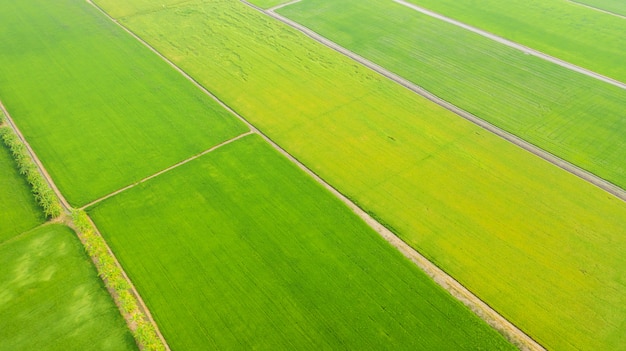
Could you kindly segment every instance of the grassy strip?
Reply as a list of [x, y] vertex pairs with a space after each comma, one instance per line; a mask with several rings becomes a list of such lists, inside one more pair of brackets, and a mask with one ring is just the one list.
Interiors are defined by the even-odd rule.
[[138, 300], [132, 292], [132, 287], [109, 250], [105, 241], [94, 229], [85, 212], [81, 210], [73, 210], [72, 214], [72, 218], [77, 230], [77, 232], [88, 254], [92, 259], [100, 276], [109, 290], [124, 316], [130, 317], [131, 322], [130, 329], [138, 344], [145, 350], [165, 350], [165, 347], [157, 335], [155, 328], [149, 321], [146, 315], [139, 306]]
[[619, 0], [573, 0], [573, 2], [583, 4], [605, 11], [624, 16], [626, 16], [626, 2]]
[[[38, 204], [42, 207], [45, 215], [49, 218], [57, 218], [62, 214], [63, 210], [59, 200], [36, 166], [25, 146], [15, 132], [8, 125], [4, 125], [4, 120], [0, 129], [0, 137], [9, 149], [17, 164], [20, 174], [24, 175]], [[2, 116], [3, 120], [6, 117]]]
[[[470, 0], [409, 0], [415, 4], [530, 47], [626, 83], [626, 53], [623, 49], [626, 45], [626, 38], [623, 34], [626, 29], [626, 21], [621, 18], [587, 8], [568, 1], [558, 0], [484, 0], [480, 1]], [[580, 1], [606, 9], [611, 2], [601, 0], [589, 1]], [[616, 4], [611, 7], [613, 11], [623, 11], [624, 7]]]

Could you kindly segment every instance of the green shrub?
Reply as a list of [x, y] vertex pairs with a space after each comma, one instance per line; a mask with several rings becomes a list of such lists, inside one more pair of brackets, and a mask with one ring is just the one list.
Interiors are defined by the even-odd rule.
[[[0, 136], [5, 144], [9, 149], [16, 162], [20, 174], [24, 175], [31, 188], [33, 194], [36, 200], [43, 210], [45, 215], [49, 218], [54, 218], [58, 217], [62, 214], [63, 210], [59, 200], [56, 195], [42, 176], [23, 143], [11, 128], [7, 125], [0, 127]], [[4, 116], [1, 112], [2, 117], [4, 123]]]

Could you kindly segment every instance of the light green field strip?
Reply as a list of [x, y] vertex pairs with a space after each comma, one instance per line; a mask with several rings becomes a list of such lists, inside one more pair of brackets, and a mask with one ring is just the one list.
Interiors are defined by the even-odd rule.
[[431, 280], [321, 186], [273, 149], [258, 136], [248, 136], [149, 181], [89, 209], [91, 215], [142, 295], [172, 349], [268, 349], [408, 349], [502, 350], [513, 349], [503, 338]]
[[621, 187], [626, 189], [626, 140], [623, 136], [626, 131], [626, 90], [616, 88], [521, 52], [386, 0], [351, 1], [306, 0], [282, 9], [278, 12], [297, 21], [358, 54], [404, 77], [439, 97], [561, 158]]
[[0, 98], [60, 189], [73, 206], [81, 205], [156, 172], [246, 131], [246, 127], [159, 58], [129, 35], [105, 18], [92, 6], [81, 0], [64, 0], [52, 2], [41, 0], [0, 2]]
[[491, 0], [410, 0], [410, 2], [503, 37], [623, 82], [626, 82], [626, 53], [623, 49], [626, 45], [626, 21], [622, 18], [593, 10], [565, 0], [511, 0], [507, 1]]
[[38, 206], [29, 188], [28, 184], [24, 178], [18, 171], [9, 151], [0, 139], [0, 243], [20, 233], [33, 228], [45, 221], [42, 211]]
[[622, 0], [577, 0], [571, 2], [582, 4], [588, 6], [617, 15], [622, 16], [626, 16], [626, 3]]
[[0, 341], [0, 350], [12, 351], [19, 350], [92, 350], [96, 351], [107, 350], [115, 351], [130, 350], [137, 350], [136, 344], [112, 300], [103, 286], [101, 281], [77, 238], [69, 228], [61, 225], [46, 225], [4, 243], [0, 244]]
[[[592, 348], [613, 349], [624, 344], [626, 303], [626, 204], [581, 180], [511, 145], [389, 81], [237, 1], [210, 1], [126, 18], [122, 22], [157, 48], [319, 175], [378, 218], [408, 242], [537, 340], [552, 349]], [[115, 6], [119, 0], [98, 1], [113, 13], [124, 13]]]

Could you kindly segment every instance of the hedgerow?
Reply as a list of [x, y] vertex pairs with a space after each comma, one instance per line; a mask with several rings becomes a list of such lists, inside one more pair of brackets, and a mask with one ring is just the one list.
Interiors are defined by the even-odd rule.
[[88, 254], [94, 262], [100, 277], [101, 277], [108, 288], [113, 291], [113, 296], [124, 315], [131, 320], [131, 324], [130, 328], [137, 343], [141, 346], [143, 350], [155, 350], [162, 351], [166, 348], [159, 338], [153, 325], [139, 306], [138, 300], [132, 292], [130, 283], [125, 277], [113, 256], [108, 249], [104, 240], [94, 229], [85, 212], [81, 210], [72, 210], [72, 218], [78, 233]]
[[63, 210], [59, 200], [39, 171], [21, 140], [9, 126], [4, 125], [5, 119], [4, 115], [0, 112], [0, 137], [9, 149], [16, 162], [20, 174], [24, 175], [38, 204], [42, 207], [45, 215], [49, 218], [54, 218], [58, 217], [62, 214]]

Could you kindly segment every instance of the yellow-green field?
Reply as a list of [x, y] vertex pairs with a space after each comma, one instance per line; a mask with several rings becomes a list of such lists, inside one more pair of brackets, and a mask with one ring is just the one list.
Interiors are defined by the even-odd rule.
[[624, 344], [626, 305], [626, 257], [626, 205], [585, 182], [489, 134], [269, 18], [236, 1], [190, 1], [172, 8], [144, 8], [137, 14], [119, 0], [103, 0], [97, 2], [158, 49], [329, 182], [371, 212], [406, 240], [549, 349], [599, 348], [612, 350]]

